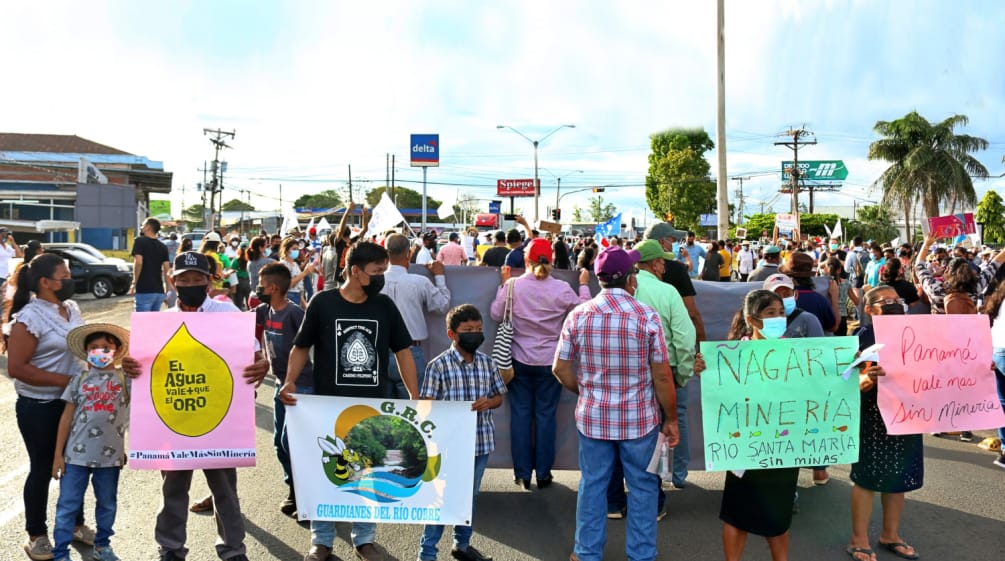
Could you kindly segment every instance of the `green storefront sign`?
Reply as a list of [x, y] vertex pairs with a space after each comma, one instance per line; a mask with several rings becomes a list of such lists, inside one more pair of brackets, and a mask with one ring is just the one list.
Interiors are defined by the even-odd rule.
[[[846, 179], [848, 175], [848, 171], [843, 161], [839, 160], [830, 160], [826, 161], [799, 161], [798, 167], [802, 175], [802, 179], [810, 181], [842, 181]], [[781, 165], [783, 182], [792, 180], [787, 170], [793, 166], [793, 161], [783, 161]]]

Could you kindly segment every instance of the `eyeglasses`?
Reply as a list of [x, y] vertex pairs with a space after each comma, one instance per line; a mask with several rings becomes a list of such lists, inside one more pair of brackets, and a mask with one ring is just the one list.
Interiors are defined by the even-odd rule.
[[905, 304], [905, 300], [899, 298], [892, 299], [888, 298], [886, 299], [880, 299], [870, 305], [873, 306], [879, 306], [897, 304], [901, 305]]

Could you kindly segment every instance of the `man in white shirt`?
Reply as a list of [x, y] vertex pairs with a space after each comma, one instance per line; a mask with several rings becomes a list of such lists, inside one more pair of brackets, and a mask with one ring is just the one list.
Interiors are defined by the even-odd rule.
[[749, 274], [754, 270], [754, 255], [750, 248], [750, 243], [744, 240], [741, 244], [741, 249], [737, 255], [737, 269], [741, 282], [747, 282]]
[[[397, 307], [412, 338], [411, 352], [415, 362], [419, 388], [422, 384], [426, 364], [422, 344], [428, 337], [425, 316], [426, 311], [443, 314], [450, 308], [450, 290], [446, 287], [443, 263], [433, 260], [426, 265], [434, 276], [435, 284], [423, 275], [408, 273], [410, 243], [404, 235], [394, 234], [386, 238], [385, 247], [389, 255], [389, 269], [384, 273], [385, 284], [381, 292], [390, 297]], [[390, 398], [408, 399], [408, 393], [399, 375], [394, 354], [391, 353], [388, 366], [389, 377], [392, 383]]]
[[435, 260], [434, 251], [437, 241], [437, 235], [433, 232], [426, 232], [421, 239], [419, 248], [417, 250], [415, 261], [416, 264], [427, 265]]
[[0, 289], [6, 281], [10, 273], [9, 266], [11, 258], [22, 258], [23, 254], [21, 248], [9, 233], [8, 229], [4, 227], [0, 227]]

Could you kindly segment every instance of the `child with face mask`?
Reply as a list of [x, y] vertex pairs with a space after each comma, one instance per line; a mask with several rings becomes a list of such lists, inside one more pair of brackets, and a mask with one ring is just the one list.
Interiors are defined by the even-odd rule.
[[52, 470], [52, 477], [60, 481], [60, 495], [57, 503], [53, 555], [56, 561], [69, 559], [69, 545], [73, 538], [77, 513], [81, 510], [89, 479], [94, 487], [96, 531], [92, 558], [98, 561], [118, 561], [110, 545], [116, 512], [119, 475], [126, 462], [124, 436], [128, 426], [130, 397], [128, 380], [116, 362], [124, 356], [128, 347], [129, 331], [113, 324], [91, 324], [75, 328], [67, 334], [67, 345], [74, 355], [87, 361], [89, 368], [71, 381], [62, 394], [62, 400], [66, 402], [59, 424]]
[[[491, 409], [498, 408], [507, 389], [492, 359], [478, 350], [484, 339], [482, 319], [479, 310], [470, 304], [463, 304], [449, 311], [446, 318], [448, 336], [453, 342], [452, 346], [428, 363], [419, 399], [472, 401], [472, 410], [477, 411], [477, 435], [474, 464], [474, 488], [472, 500], [476, 499], [490, 453], [494, 448], [494, 427]], [[473, 528], [469, 526], [454, 526], [454, 545], [451, 555], [457, 559], [473, 561], [489, 559], [470, 545]], [[437, 545], [443, 533], [443, 525], [426, 525], [420, 543], [419, 560], [429, 561], [437, 558]]]

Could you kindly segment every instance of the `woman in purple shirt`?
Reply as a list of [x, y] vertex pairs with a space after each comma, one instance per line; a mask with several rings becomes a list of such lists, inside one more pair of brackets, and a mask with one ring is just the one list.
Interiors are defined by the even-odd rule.
[[491, 306], [491, 317], [500, 322], [505, 307], [508, 283], [513, 282], [512, 320], [514, 329], [512, 345], [514, 378], [508, 385], [510, 411], [511, 449], [516, 484], [530, 489], [531, 473], [535, 471], [538, 488], [543, 489], [552, 482], [551, 468], [554, 463], [556, 431], [555, 417], [562, 387], [553, 375], [551, 368], [562, 324], [569, 311], [580, 303], [592, 298], [588, 286], [589, 270], [580, 271], [578, 297], [567, 282], [551, 277], [550, 273], [553, 261], [552, 247], [544, 238], [536, 238], [528, 244], [525, 251], [525, 273], [511, 281], [509, 267], [503, 267], [501, 271], [502, 283]]

